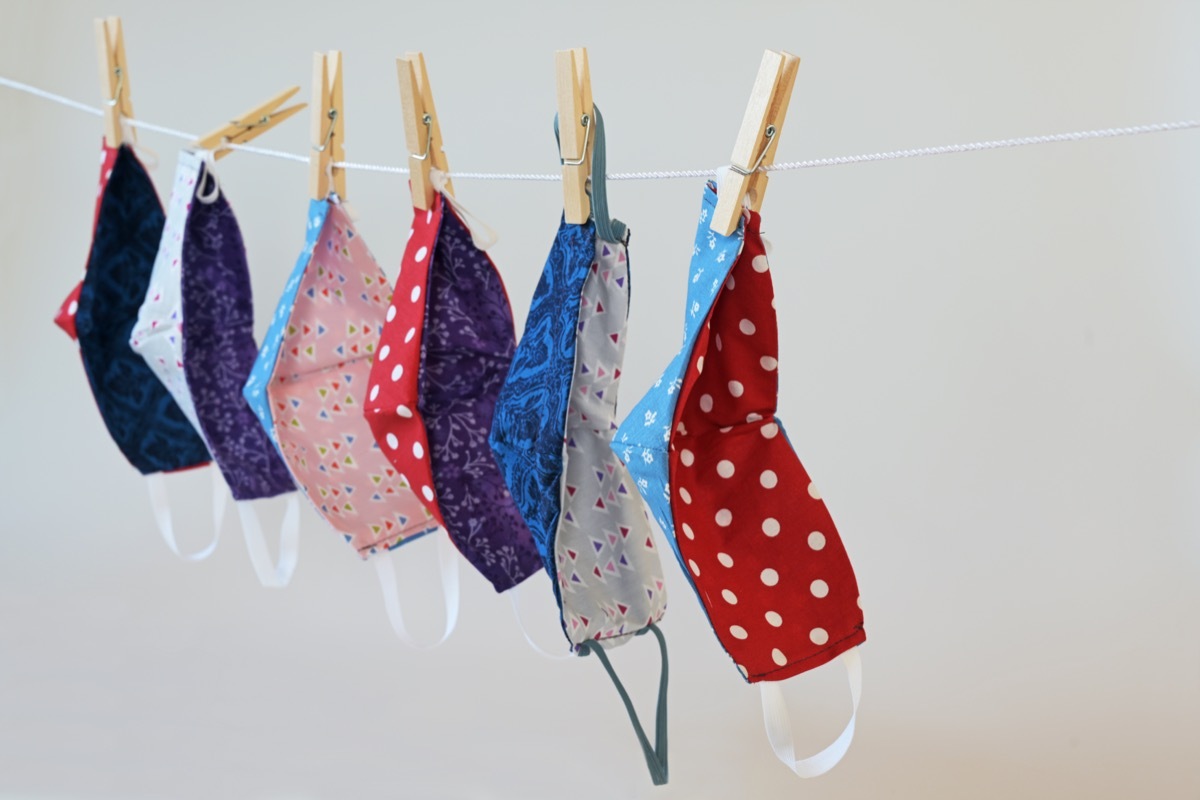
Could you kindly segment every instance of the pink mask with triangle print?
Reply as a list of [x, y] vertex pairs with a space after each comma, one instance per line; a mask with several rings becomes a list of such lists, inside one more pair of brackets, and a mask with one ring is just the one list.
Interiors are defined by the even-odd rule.
[[390, 286], [340, 203], [332, 198], [310, 204], [308, 242], [288, 283], [245, 390], [245, 396], [279, 448], [293, 476], [322, 516], [364, 558], [396, 547], [419, 536], [439, 530], [440, 526], [382, 453], [362, 415], [361, 404], [391, 294]]

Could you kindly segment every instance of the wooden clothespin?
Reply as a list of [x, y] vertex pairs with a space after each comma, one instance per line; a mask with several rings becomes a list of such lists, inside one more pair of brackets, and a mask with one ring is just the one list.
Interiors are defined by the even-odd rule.
[[307, 103], [300, 103], [280, 109], [281, 105], [299, 91], [299, 86], [293, 86], [264, 103], [259, 105], [225, 125], [196, 140], [193, 147], [203, 150], [214, 150], [214, 159], [220, 159], [232, 151], [224, 145], [245, 143], [254, 139], [306, 107]]
[[[422, 52], [410, 52], [396, 61], [401, 97], [406, 142], [409, 153], [410, 184], [414, 207], [427, 210], [432, 207], [435, 191], [429, 174], [432, 168], [449, 173], [448, 161], [443, 150], [442, 135]], [[448, 179], [445, 184], [445, 192], [453, 197], [453, 185]]]
[[314, 54], [313, 91], [311, 126], [312, 151], [310, 155], [310, 195], [313, 199], [324, 200], [332, 188], [342, 199], [346, 199], [345, 170], [339, 167], [331, 167], [332, 163], [344, 161], [344, 116], [342, 82], [342, 56], [339, 50]]
[[[94, 26], [99, 62], [102, 96], [105, 102], [103, 110], [105, 125], [105, 138], [109, 146], [115, 148], [124, 142], [124, 134], [121, 123], [122, 117], [132, 119], [134, 115], [132, 106], [129, 73], [126, 58], [120, 17], [95, 18]], [[136, 135], [131, 131], [130, 138], [136, 142]]]
[[769, 175], [759, 169], [773, 163], [799, 65], [799, 58], [786, 52], [768, 50], [764, 54], [732, 155], [730, 168], [719, 188], [717, 206], [710, 224], [711, 230], [729, 236], [736, 230], [743, 209], [743, 198], [748, 197], [751, 207], [757, 212], [761, 207]]
[[587, 52], [585, 47], [556, 51], [556, 85], [564, 199], [565, 221], [572, 224], [585, 224], [591, 215], [591, 206], [587, 188], [591, 167], [591, 150], [595, 139], [593, 105]]

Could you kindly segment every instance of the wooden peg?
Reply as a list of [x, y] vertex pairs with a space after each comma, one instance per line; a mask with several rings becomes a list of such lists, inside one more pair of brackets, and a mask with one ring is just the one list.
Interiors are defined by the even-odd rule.
[[299, 91], [299, 86], [293, 86], [277, 95], [270, 100], [253, 108], [225, 125], [197, 139], [193, 146], [198, 149], [215, 151], [214, 158], [219, 159], [233, 151], [223, 146], [229, 144], [239, 144], [251, 141], [295, 114], [306, 107], [307, 103], [299, 103], [286, 108], [278, 108]]
[[[396, 61], [400, 88], [406, 143], [409, 154], [410, 184], [414, 207], [427, 210], [433, 206], [435, 191], [429, 175], [432, 168], [448, 173], [449, 167], [444, 151], [439, 119], [436, 110], [423, 56], [421, 52], [410, 52]], [[453, 197], [453, 186], [448, 178], [445, 184], [445, 192]]]
[[586, 189], [591, 167], [591, 150], [594, 143], [594, 118], [589, 66], [586, 48], [556, 51], [556, 84], [563, 183], [565, 220], [572, 224], [585, 224], [591, 215], [590, 199]]
[[799, 58], [786, 52], [768, 50], [764, 54], [732, 155], [730, 168], [719, 188], [717, 205], [710, 226], [715, 232], [730, 236], [736, 229], [743, 209], [743, 198], [748, 197], [751, 207], [757, 212], [761, 207], [768, 179], [767, 173], [758, 170], [773, 163], [786, 115], [799, 64]]
[[310, 155], [310, 195], [313, 199], [324, 200], [331, 190], [336, 192], [342, 200], [346, 198], [345, 171], [342, 167], [331, 167], [332, 163], [344, 161], [344, 113], [342, 87], [342, 57], [340, 51], [330, 51], [324, 54], [314, 53], [313, 96], [311, 119], [312, 151]]
[[[122, 117], [129, 119], [134, 117], [131, 99], [130, 77], [125, 53], [122, 24], [119, 17], [95, 18], [94, 26], [101, 83], [101, 91], [104, 101], [103, 114], [105, 126], [105, 139], [110, 147], [119, 147], [125, 139], [121, 123]], [[136, 142], [136, 135], [131, 128], [130, 139]]]

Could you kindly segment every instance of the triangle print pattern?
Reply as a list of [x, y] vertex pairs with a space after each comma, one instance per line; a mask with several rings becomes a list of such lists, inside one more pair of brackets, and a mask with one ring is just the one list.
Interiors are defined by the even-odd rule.
[[667, 606], [661, 564], [652, 536], [648, 515], [630, 475], [611, 448], [624, 349], [629, 300], [629, 272], [626, 247], [596, 238], [596, 254], [584, 283], [579, 302], [574, 374], [570, 391], [563, 456], [562, 513], [555, 542], [558, 588], [561, 595], [565, 630], [573, 645], [591, 639], [607, 647], [619, 644], [648, 625], [661, 619]]
[[332, 201], [296, 290], [294, 304], [281, 331], [282, 337], [267, 393], [278, 444], [295, 480], [324, 517], [364, 558], [382, 549], [390, 549], [417, 536], [438, 530], [438, 523], [379, 449], [362, 414], [362, 406], [373, 358], [392, 293], [386, 279], [340, 204]]

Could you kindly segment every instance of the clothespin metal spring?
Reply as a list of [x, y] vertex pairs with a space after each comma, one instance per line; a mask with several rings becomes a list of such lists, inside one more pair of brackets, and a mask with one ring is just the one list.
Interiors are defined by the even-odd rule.
[[776, 126], [773, 124], [768, 125], [764, 133], [765, 143], [757, 159], [752, 167], [744, 168], [736, 164], [729, 164], [731, 170], [741, 175], [746, 176], [754, 174], [759, 168], [766, 155], [777, 132]]

